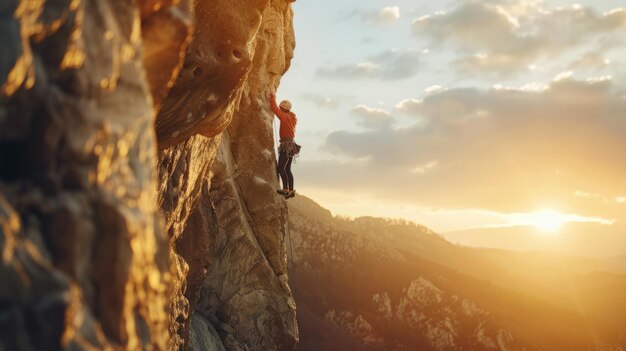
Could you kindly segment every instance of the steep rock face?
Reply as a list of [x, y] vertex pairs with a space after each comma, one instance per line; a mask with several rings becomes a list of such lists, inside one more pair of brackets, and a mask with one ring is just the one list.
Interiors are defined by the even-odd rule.
[[[293, 349], [297, 335], [293, 302], [286, 280], [281, 226], [284, 222], [284, 207], [266, 189], [260, 197], [248, 186], [239, 195], [240, 207], [249, 206], [254, 216], [240, 220], [240, 225], [253, 229], [249, 240], [259, 242], [253, 253], [238, 262], [229, 255], [238, 251], [227, 238], [241, 234], [222, 221], [226, 201], [211, 181], [211, 166], [220, 146], [222, 132], [233, 119], [270, 119], [269, 113], [258, 114], [262, 101], [249, 102], [269, 86], [275, 86], [288, 65], [293, 49], [290, 3], [283, 0], [238, 2], [227, 1], [141, 0], [134, 2], [63, 0], [11, 0], [0, 3], [0, 91], [0, 348], [8, 350], [54, 349], [182, 349], [186, 347], [211, 350], [234, 349]], [[226, 310], [225, 303], [205, 303], [201, 313], [191, 314], [204, 284], [207, 291], [220, 283], [230, 291], [240, 291], [255, 279], [265, 292], [262, 299], [247, 298], [246, 310]], [[240, 171], [260, 166], [268, 182], [273, 176], [271, 157], [263, 164], [245, 161], [244, 152], [255, 154], [272, 147], [269, 127], [234, 131], [229, 140], [254, 138], [261, 140], [224, 158]], [[257, 209], [267, 206], [275, 213], [261, 230], [251, 221], [263, 214]], [[254, 259], [262, 269], [242, 270], [233, 267], [248, 265]], [[241, 271], [242, 277], [220, 276], [219, 272]], [[192, 314], [195, 322], [191, 340], [188, 331]], [[228, 282], [204, 281], [209, 273], [212, 279], [227, 278]], [[208, 311], [220, 309], [219, 321]]]
[[295, 320], [295, 306], [287, 281], [286, 255], [284, 242], [287, 211], [284, 201], [275, 192], [277, 181], [274, 162], [272, 121], [274, 117], [269, 109], [265, 92], [268, 86], [275, 86], [278, 78], [287, 69], [293, 50], [294, 40], [292, 31], [283, 32], [282, 28], [290, 28], [291, 17], [284, 17], [286, 4], [274, 3], [264, 12], [264, 20], [259, 30], [262, 35], [258, 37], [252, 70], [244, 87], [236, 118], [224, 133], [215, 166], [211, 196], [216, 199], [221, 199], [216, 205], [219, 228], [217, 239], [219, 254], [205, 282], [199, 312], [212, 321], [217, 321], [218, 329], [224, 336], [227, 350], [249, 349], [254, 350], [289, 350], [295, 347], [297, 332]]
[[[0, 33], [3, 48], [0, 54], [0, 81], [2, 88], [0, 104], [0, 245], [3, 253], [0, 268], [0, 348], [12, 350], [76, 348], [166, 349], [168, 339], [166, 310], [171, 279], [166, 236], [161, 228], [157, 201], [156, 144], [153, 103], [142, 59], [143, 46], [158, 45], [158, 37], [142, 40], [141, 23], [159, 15], [160, 11], [140, 13], [135, 4], [115, 1], [4, 1], [0, 7]], [[174, 58], [160, 68], [162, 74], [171, 75], [178, 64]], [[183, 22], [179, 41], [168, 45], [183, 46], [189, 27]], [[156, 90], [167, 89], [164, 81]], [[162, 6], [164, 12], [172, 9]]]
[[206, 273], [206, 269], [214, 252], [211, 240], [216, 230], [216, 223], [208, 190], [210, 182], [209, 173], [211, 163], [217, 149], [219, 138], [211, 139], [199, 136], [195, 136], [181, 144], [160, 152], [160, 176], [161, 180], [160, 199], [161, 209], [166, 221], [166, 228], [169, 235], [171, 254], [174, 270], [174, 290], [170, 303], [170, 350], [184, 348], [190, 319], [190, 312], [193, 308], [195, 297]]
[[[297, 337], [295, 306], [287, 282], [283, 227], [286, 220], [286, 209], [275, 193], [276, 183], [271, 116], [265, 96], [266, 89], [276, 87], [281, 76], [288, 68], [294, 49], [291, 7], [286, 1], [257, 1], [238, 3], [224, 0], [197, 2], [195, 12], [198, 23], [204, 23], [197, 30], [189, 46], [184, 64], [176, 83], [162, 105], [156, 123], [161, 153], [161, 203], [177, 266], [177, 289], [172, 300], [171, 348], [183, 347], [191, 324], [194, 335], [206, 335], [207, 325], [219, 332], [223, 345], [213, 345], [228, 350], [294, 350]], [[198, 345], [198, 340], [195, 336], [190, 345]], [[202, 294], [202, 299], [198, 308], [195, 303]], [[217, 158], [211, 174], [212, 159]]]

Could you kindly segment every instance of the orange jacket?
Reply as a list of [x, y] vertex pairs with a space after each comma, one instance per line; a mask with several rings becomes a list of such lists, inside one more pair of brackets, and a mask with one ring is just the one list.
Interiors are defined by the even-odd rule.
[[281, 139], [290, 138], [292, 139], [295, 138], [295, 130], [297, 122], [297, 117], [293, 112], [289, 111], [286, 112], [280, 109], [276, 102], [276, 98], [273, 94], [270, 99], [272, 109], [274, 113], [280, 121], [280, 130], [279, 134]]

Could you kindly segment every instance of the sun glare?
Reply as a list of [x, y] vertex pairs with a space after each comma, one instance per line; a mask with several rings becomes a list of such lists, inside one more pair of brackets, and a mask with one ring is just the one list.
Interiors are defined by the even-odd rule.
[[566, 216], [556, 211], [550, 210], [543, 210], [534, 213], [530, 216], [529, 220], [530, 224], [534, 226], [540, 230], [544, 232], [555, 232], [559, 230], [567, 220]]

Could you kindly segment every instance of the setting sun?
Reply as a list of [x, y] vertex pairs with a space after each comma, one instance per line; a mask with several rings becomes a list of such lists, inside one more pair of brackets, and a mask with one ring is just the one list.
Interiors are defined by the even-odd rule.
[[567, 222], [567, 216], [563, 214], [556, 211], [550, 210], [543, 210], [531, 214], [529, 218], [529, 223], [544, 232], [556, 232], [561, 228], [563, 224]]

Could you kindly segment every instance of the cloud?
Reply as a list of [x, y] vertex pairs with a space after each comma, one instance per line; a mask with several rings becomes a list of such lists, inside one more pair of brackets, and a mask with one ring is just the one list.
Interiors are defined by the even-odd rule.
[[302, 95], [302, 98], [309, 101], [313, 103], [319, 107], [322, 107], [331, 109], [335, 109], [339, 108], [341, 104], [354, 100], [356, 98], [353, 96], [327, 96], [319, 94], [313, 93], [307, 93]]
[[379, 11], [366, 12], [362, 14], [362, 17], [365, 22], [369, 24], [388, 24], [396, 22], [400, 19], [400, 8], [396, 6], [392, 6], [383, 8]]
[[494, 74], [502, 76], [525, 70], [536, 61], [540, 59], [559, 56], [590, 41], [626, 31], [626, 9], [618, 9], [602, 14], [592, 8], [580, 5], [575, 5], [547, 10], [542, 7], [540, 1], [503, 0], [495, 1], [462, 0], [456, 8], [449, 12], [441, 12], [419, 18], [413, 21], [412, 30], [415, 35], [435, 43], [447, 43], [458, 49], [462, 56], [453, 62], [460, 71], [471, 74]]
[[400, 8], [396, 6], [392, 6], [394, 7], [386, 7], [381, 10], [379, 14], [381, 18], [385, 20], [386, 21], [390, 21], [392, 22], [398, 20], [400, 17]]
[[374, 108], [369, 107], [365, 105], [358, 105], [352, 110], [352, 114], [358, 118], [358, 123], [362, 126], [371, 129], [383, 129], [390, 128], [393, 123], [393, 119], [390, 113], [382, 109]]
[[339, 12], [334, 20], [334, 22], [341, 22], [346, 21], [363, 13], [357, 9], [350, 9], [352, 10], [347, 10], [341, 11]]
[[393, 23], [400, 19], [400, 8], [397, 6], [388, 6], [390, 7], [386, 7], [379, 11], [377, 15], [377, 19], [379, 23]]
[[410, 170], [410, 172], [417, 174], [424, 174], [432, 169], [433, 169], [438, 166], [438, 161], [431, 161], [431, 162], [424, 164], [414, 168], [415, 169]]
[[416, 50], [388, 50], [377, 55], [369, 57], [366, 61], [355, 64], [346, 64], [333, 67], [325, 67], [319, 68], [316, 72], [316, 76], [328, 79], [361, 79], [400, 80], [415, 76], [418, 73], [421, 53]]
[[386, 25], [391, 24], [396, 22], [400, 19], [401, 13], [399, 6], [388, 6], [378, 10], [368, 10], [354, 9], [348, 12], [340, 13], [336, 21], [340, 22], [351, 19], [355, 17], [360, 17], [360, 19], [368, 25]]
[[[324, 147], [328, 151], [353, 161], [322, 161], [302, 164], [306, 176], [303, 182], [322, 183], [330, 189], [349, 189], [383, 198], [453, 208], [484, 208], [499, 211], [525, 211], [537, 207], [553, 207], [558, 210], [585, 215], [625, 219], [622, 206], [614, 201], [602, 206], [592, 206], [589, 198], [573, 195], [582, 188], [586, 193], [625, 194], [626, 159], [622, 156], [626, 147], [626, 118], [626, 99], [615, 91], [614, 83], [609, 78], [581, 80], [563, 76], [538, 89], [502, 87], [487, 89], [466, 88], [450, 89], [436, 88], [418, 98], [404, 100], [397, 105], [394, 113], [412, 116], [416, 121], [412, 126], [400, 128], [373, 128], [360, 132], [341, 130], [328, 134]], [[372, 127], [389, 125], [393, 118], [389, 112], [362, 106], [353, 112]], [[599, 207], [609, 212], [597, 213]]]
[[414, 99], [407, 99], [398, 103], [395, 107], [397, 111], [406, 115], [419, 115], [421, 112], [422, 103], [423, 101], [422, 100]]
[[319, 68], [316, 72], [317, 76], [329, 79], [349, 79], [372, 78], [378, 77], [380, 73], [380, 66], [373, 62], [367, 61], [354, 64], [339, 65], [333, 68], [325, 68], [327, 67]]
[[575, 70], [598, 71], [606, 68], [611, 65], [611, 60], [605, 57], [599, 53], [591, 52], [587, 53], [574, 61], [569, 65], [569, 70]]

